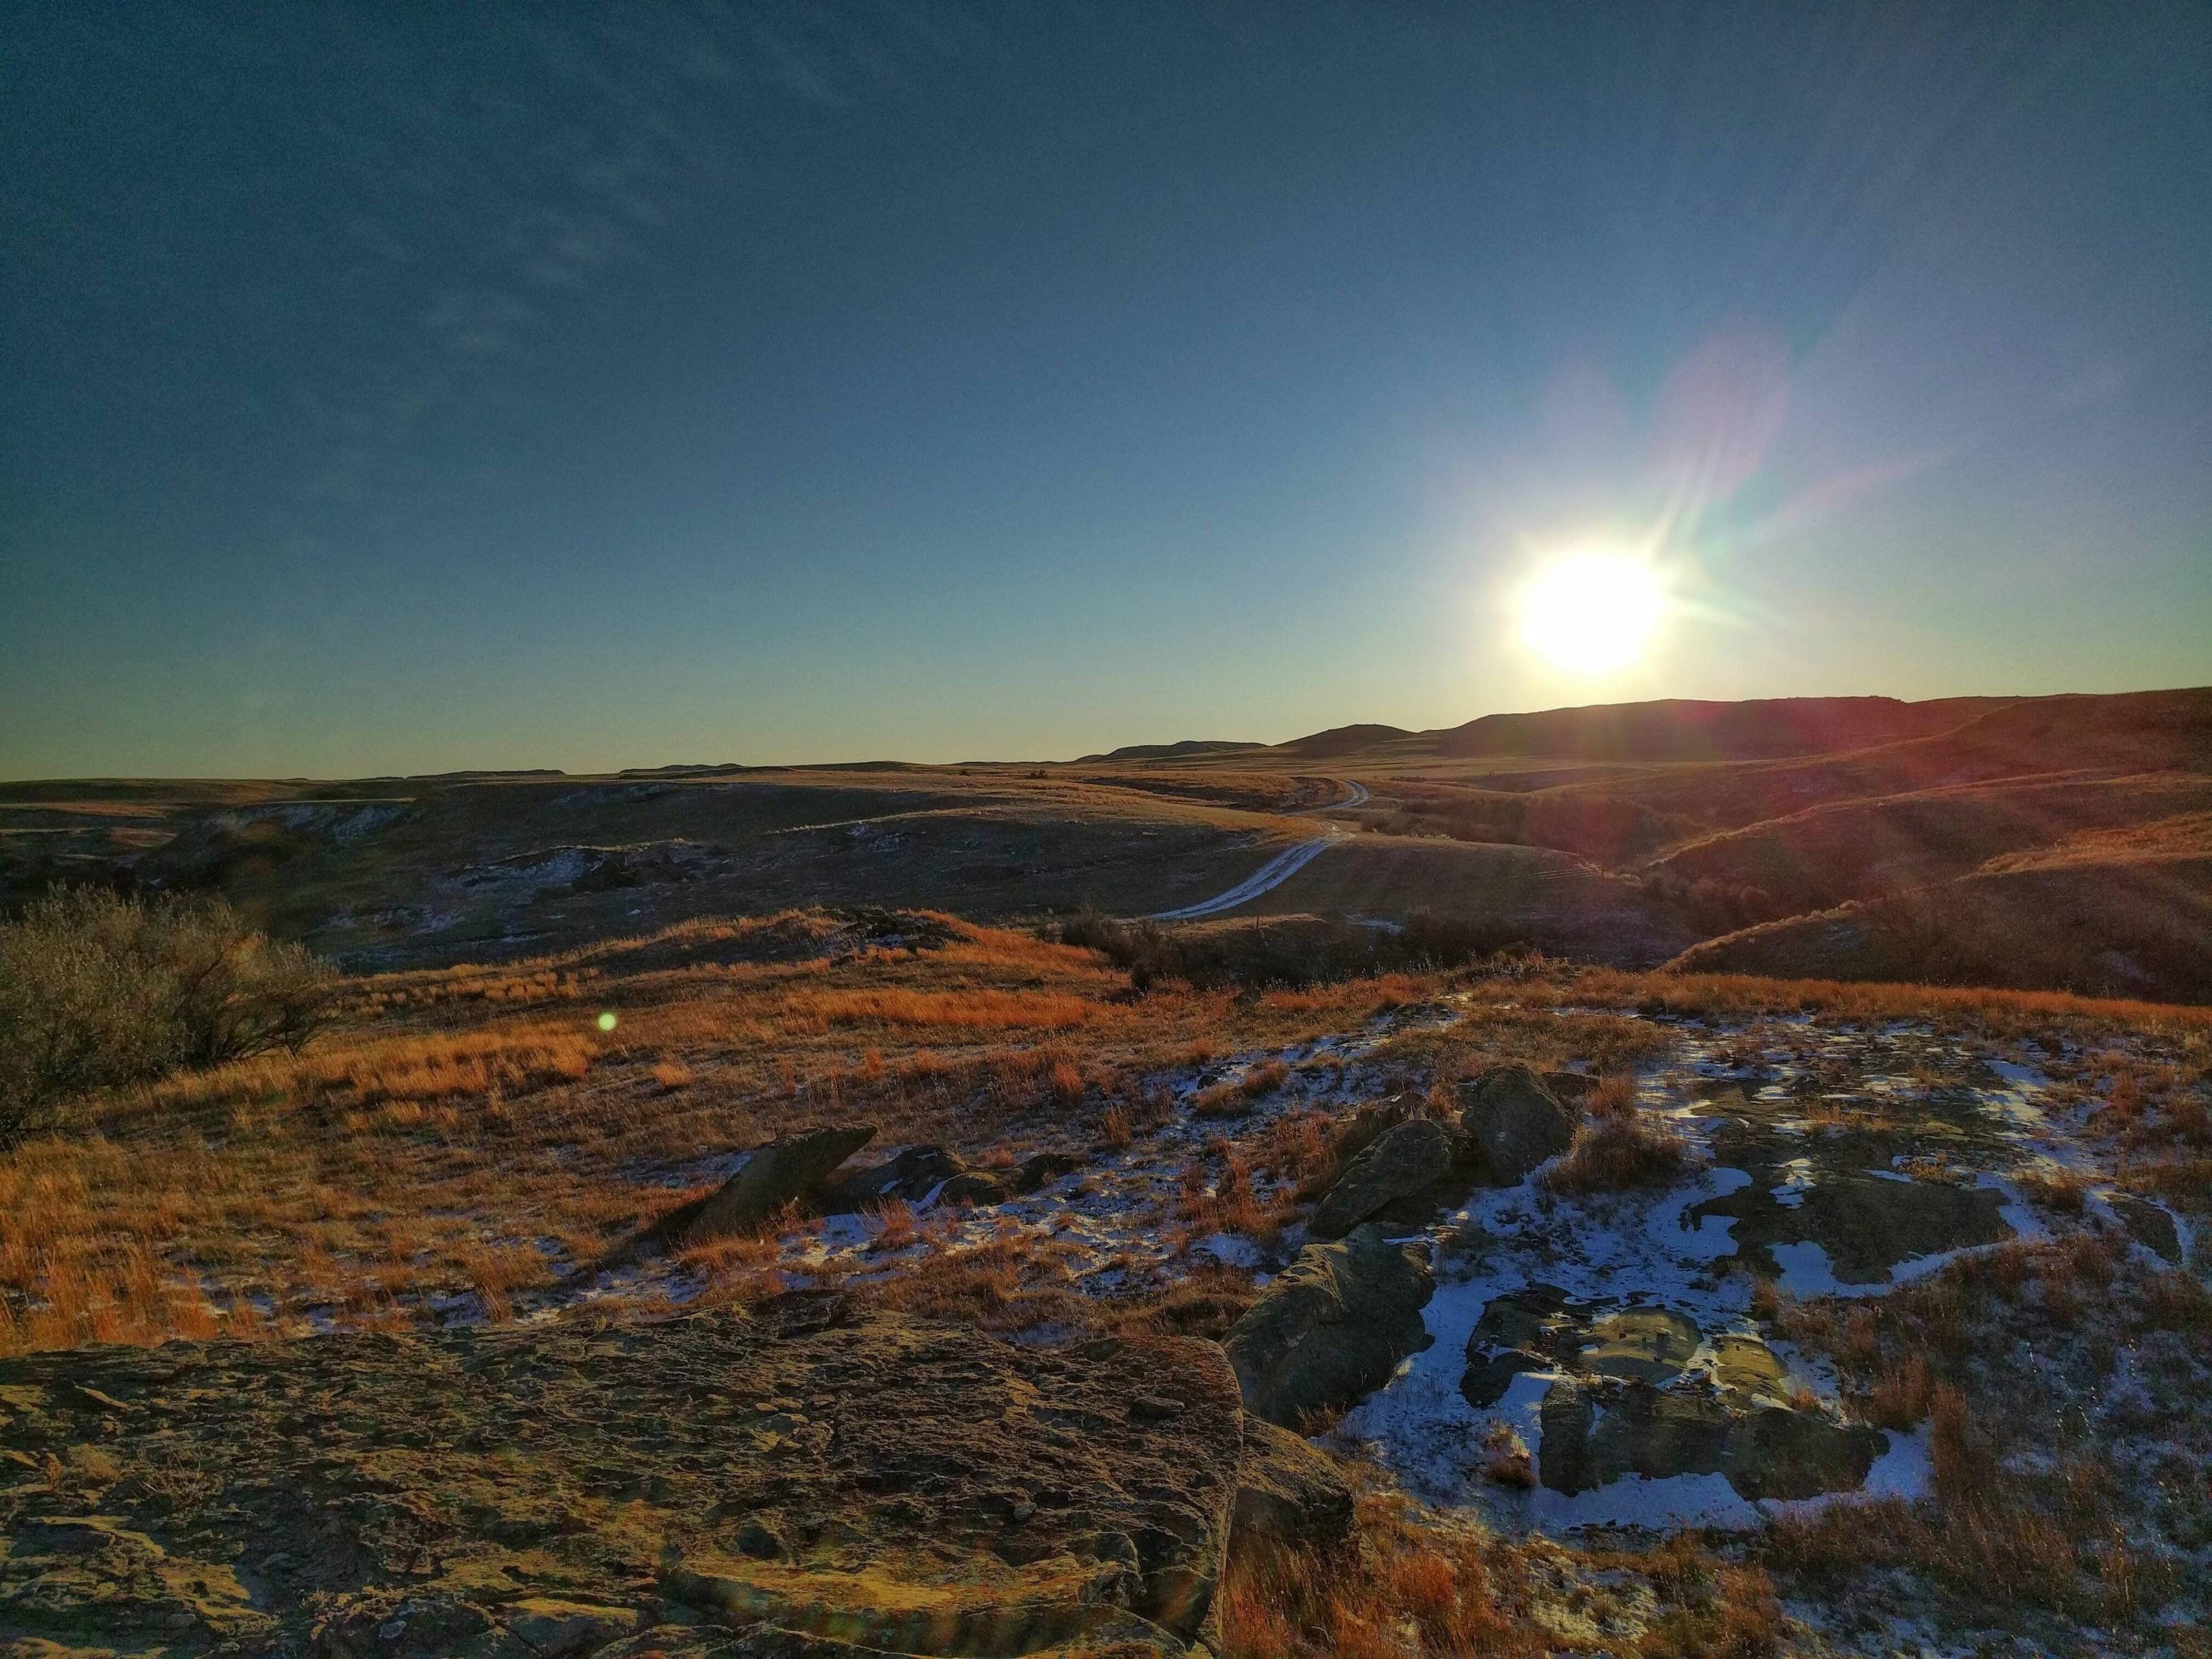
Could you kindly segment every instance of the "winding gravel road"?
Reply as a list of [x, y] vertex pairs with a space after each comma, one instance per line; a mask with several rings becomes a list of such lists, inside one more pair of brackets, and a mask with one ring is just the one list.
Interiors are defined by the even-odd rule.
[[[1150, 915], [1147, 920], [1160, 921], [1194, 920], [1222, 914], [1247, 903], [1277, 887], [1351, 832], [1332, 823], [1322, 834], [1294, 845], [1276, 854], [1245, 879], [1208, 900]], [[1304, 813], [1358, 806], [1370, 799], [1370, 791], [1353, 780], [1338, 779], [1351, 793], [1345, 799], [1323, 806], [1299, 809]]]

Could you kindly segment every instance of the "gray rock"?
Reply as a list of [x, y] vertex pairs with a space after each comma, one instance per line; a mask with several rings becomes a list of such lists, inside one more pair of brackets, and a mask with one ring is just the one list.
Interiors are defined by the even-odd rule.
[[833, 1171], [874, 1136], [874, 1127], [865, 1125], [829, 1126], [781, 1138], [753, 1152], [744, 1167], [703, 1201], [663, 1224], [667, 1236], [680, 1242], [696, 1243], [761, 1228], [793, 1200], [808, 1200], [816, 1196]]
[[1425, 1246], [1392, 1243], [1372, 1224], [1358, 1228], [1340, 1243], [1310, 1245], [1266, 1290], [1231, 1330], [1224, 1344], [1249, 1411], [1277, 1425], [1295, 1429], [1306, 1413], [1346, 1409], [1385, 1381], [1401, 1359], [1429, 1345], [1420, 1314], [1435, 1291]]
[[1600, 1484], [1593, 1475], [1589, 1442], [1596, 1415], [1595, 1404], [1588, 1391], [1571, 1381], [1560, 1381], [1548, 1389], [1540, 1407], [1539, 1474], [1542, 1486], [1571, 1496]]
[[1480, 1149], [1490, 1182], [1502, 1186], [1516, 1184], [1543, 1162], [1565, 1151], [1571, 1143], [1576, 1127], [1575, 1119], [1529, 1066], [1517, 1063], [1495, 1067], [1458, 1088], [1463, 1132]]
[[1523, 1349], [1507, 1349], [1498, 1352], [1470, 1357], [1460, 1384], [1462, 1395], [1477, 1409], [1489, 1409], [1503, 1399], [1516, 1375], [1542, 1371], [1550, 1362], [1541, 1356]]
[[1728, 1410], [1710, 1395], [1698, 1393], [1663, 1392], [1644, 1382], [1629, 1386], [1598, 1418], [1588, 1441], [1589, 1472], [1595, 1484], [1601, 1486], [1631, 1474], [1653, 1480], [1722, 1472], [1727, 1458], [1731, 1422]]
[[1000, 1175], [984, 1170], [971, 1170], [949, 1179], [939, 1192], [940, 1203], [988, 1206], [1001, 1203], [1014, 1195], [1006, 1180]]
[[1734, 1489], [1747, 1498], [1801, 1498], [1862, 1487], [1873, 1462], [1887, 1443], [1881, 1431], [1865, 1426], [1838, 1424], [1817, 1412], [1766, 1406], [1747, 1413], [1735, 1421], [1728, 1437], [1724, 1469]]
[[895, 1199], [910, 1203], [919, 1201], [966, 1171], [966, 1165], [956, 1156], [937, 1146], [910, 1146], [887, 1160], [842, 1179], [823, 1191], [819, 1206], [825, 1214], [848, 1213]]
[[1594, 1323], [1578, 1358], [1577, 1368], [1601, 1376], [1662, 1384], [1679, 1376], [1699, 1347], [1702, 1336], [1696, 1323], [1680, 1313], [1662, 1309], [1632, 1309], [1608, 1316]]
[[1232, 1544], [1257, 1534], [1283, 1544], [1328, 1546], [1340, 1543], [1349, 1534], [1355, 1503], [1350, 1485], [1328, 1457], [1293, 1433], [1249, 1414], [1245, 1421], [1244, 1456], [1233, 1507], [1231, 1537]]
[[1633, 1475], [1656, 1480], [1683, 1475], [1721, 1474], [1746, 1498], [1800, 1498], [1858, 1488], [1886, 1442], [1878, 1430], [1837, 1423], [1819, 1412], [1768, 1405], [1746, 1408], [1703, 1389], [1662, 1389], [1638, 1381], [1624, 1387], [1564, 1382], [1553, 1384], [1540, 1410], [1539, 1477], [1548, 1488], [1571, 1495]]
[[1441, 1124], [1421, 1118], [1388, 1128], [1343, 1170], [1314, 1212], [1309, 1228], [1314, 1237], [1325, 1240], [1340, 1238], [1385, 1207], [1433, 1187], [1449, 1174], [1453, 1149], [1450, 1137]]
[[1336, 1130], [1331, 1150], [1339, 1167], [1349, 1164], [1389, 1130], [1419, 1115], [1421, 1103], [1419, 1097], [1411, 1093], [1400, 1093], [1383, 1101], [1363, 1104]]

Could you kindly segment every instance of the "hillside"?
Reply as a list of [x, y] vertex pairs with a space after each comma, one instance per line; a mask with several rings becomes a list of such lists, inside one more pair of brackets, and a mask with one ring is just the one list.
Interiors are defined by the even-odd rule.
[[[703, 915], [755, 915], [823, 902], [936, 907], [997, 922], [1080, 913], [1313, 915], [1384, 927], [1444, 918], [1465, 937], [1621, 967], [1756, 963], [1765, 971], [2094, 988], [2185, 1000], [2202, 995], [2200, 911], [2188, 857], [2108, 860], [2076, 837], [2130, 832], [2212, 807], [2212, 690], [2098, 696], [1657, 702], [1488, 717], [1438, 732], [1353, 724], [1273, 746], [1201, 740], [1128, 747], [1074, 763], [659, 769], [609, 778], [487, 774], [343, 781], [13, 784], [0, 791], [0, 912], [59, 880], [224, 894], [267, 926], [356, 967], [501, 959]], [[2001, 862], [2074, 847], [2063, 872]]]

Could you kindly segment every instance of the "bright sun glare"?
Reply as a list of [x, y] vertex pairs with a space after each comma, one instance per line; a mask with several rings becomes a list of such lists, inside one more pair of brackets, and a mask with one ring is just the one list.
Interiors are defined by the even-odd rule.
[[1600, 674], [1624, 668], [1642, 657], [1666, 609], [1664, 586], [1660, 574], [1649, 560], [1634, 551], [1601, 547], [1577, 550], [1553, 558], [1523, 589], [1520, 603], [1522, 638], [1530, 649], [1555, 667], [1576, 673]]

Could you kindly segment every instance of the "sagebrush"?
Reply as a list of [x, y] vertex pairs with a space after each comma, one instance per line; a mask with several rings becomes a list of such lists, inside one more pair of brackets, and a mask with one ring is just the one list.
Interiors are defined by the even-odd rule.
[[334, 972], [302, 948], [264, 939], [219, 898], [174, 896], [145, 901], [95, 890], [57, 890], [32, 903], [17, 921], [0, 927], [0, 1146], [51, 1124], [61, 1103], [85, 1091], [158, 1079], [179, 1069], [216, 1065], [276, 1048], [298, 1048], [327, 1016], [336, 983]]

